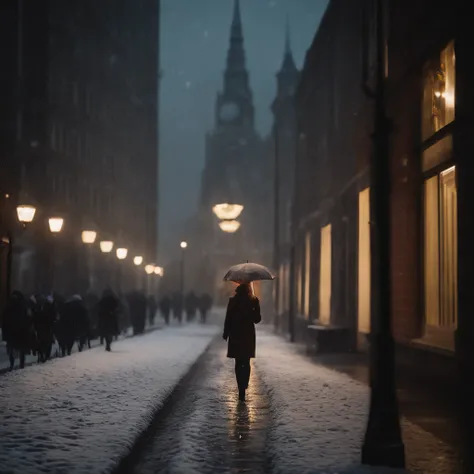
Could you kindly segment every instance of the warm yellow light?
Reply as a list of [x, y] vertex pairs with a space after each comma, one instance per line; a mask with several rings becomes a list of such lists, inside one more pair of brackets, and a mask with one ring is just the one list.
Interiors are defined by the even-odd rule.
[[32, 206], [26, 205], [21, 205], [17, 207], [17, 214], [19, 222], [26, 224], [27, 223], [31, 223], [33, 220], [36, 212], [36, 208]]
[[217, 217], [222, 220], [233, 220], [237, 219], [242, 212], [244, 208], [244, 206], [237, 204], [222, 203], [224, 204], [219, 204], [214, 206], [212, 210]]
[[117, 248], [116, 251], [116, 255], [119, 260], [125, 260], [128, 254], [128, 249], [124, 248]]
[[102, 241], [101, 240], [100, 245], [101, 252], [105, 253], [109, 253], [112, 251], [114, 244], [112, 241]]
[[61, 232], [64, 222], [64, 218], [54, 217], [53, 218], [49, 218], [49, 227], [51, 232], [53, 233], [57, 233]]
[[159, 276], [163, 276], [163, 268], [159, 266], [155, 266], [154, 269], [154, 273]]
[[97, 236], [97, 232], [90, 230], [86, 230], [84, 231], [83, 231], [81, 236], [82, 238], [82, 242], [86, 244], [93, 244], [96, 240]]
[[138, 266], [142, 264], [143, 262], [143, 257], [141, 256], [135, 256], [133, 261], [136, 266]]
[[235, 220], [224, 220], [219, 223], [219, 225], [220, 229], [225, 232], [228, 233], [233, 233], [237, 231], [240, 227], [241, 223]]
[[150, 264], [145, 266], [145, 271], [148, 275], [152, 275], [150, 274], [154, 273], [155, 266]]
[[188, 245], [186, 241], [182, 241], [180, 244], [180, 247], [183, 249], [187, 248]]

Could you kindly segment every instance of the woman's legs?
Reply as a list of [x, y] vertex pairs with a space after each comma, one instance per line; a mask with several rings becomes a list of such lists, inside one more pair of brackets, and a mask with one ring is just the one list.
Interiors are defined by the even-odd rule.
[[250, 366], [250, 359], [247, 358], [243, 359], [235, 359], [235, 372], [241, 400], [245, 398], [245, 391], [248, 387], [250, 376], [251, 369]]

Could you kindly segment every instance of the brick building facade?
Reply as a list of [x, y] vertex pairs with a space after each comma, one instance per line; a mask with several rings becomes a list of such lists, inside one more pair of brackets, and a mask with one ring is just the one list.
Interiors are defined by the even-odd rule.
[[[466, 221], [468, 214], [461, 210], [461, 200], [469, 210], [472, 198], [461, 194], [461, 185], [472, 167], [464, 163], [471, 147], [463, 132], [464, 122], [459, 120], [458, 109], [466, 114], [465, 120], [472, 121], [472, 93], [466, 90], [467, 62], [458, 61], [458, 48], [463, 54], [471, 45], [458, 19], [461, 2], [456, 2], [448, 9], [434, 9], [430, 1], [412, 2], [402, 1], [387, 2], [387, 111], [393, 125], [390, 140], [391, 187], [391, 269], [393, 330], [397, 343], [409, 351], [421, 349], [448, 355], [456, 352], [455, 334], [463, 318], [461, 298], [463, 285], [470, 283], [461, 269], [463, 259], [469, 256], [461, 230], [472, 228]], [[372, 101], [360, 84], [371, 86], [374, 60], [373, 4], [371, 0], [332, 0], [307, 55], [297, 98], [299, 133], [295, 203], [295, 230], [296, 239], [295, 280], [296, 326], [300, 337], [308, 337], [308, 326], [332, 328], [335, 334], [340, 334], [341, 347], [365, 349], [370, 327], [370, 310], [376, 282], [370, 282], [370, 196], [369, 161], [372, 150]]]

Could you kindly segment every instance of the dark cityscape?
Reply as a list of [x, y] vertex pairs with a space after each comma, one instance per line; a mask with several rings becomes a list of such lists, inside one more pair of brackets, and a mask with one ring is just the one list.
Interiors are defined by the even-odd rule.
[[474, 95], [467, 73], [474, 49], [469, 2], [425, 0], [1, 0], [0, 9], [2, 49], [0, 149], [0, 474], [149, 474], [153, 473], [384, 474], [474, 474], [474, 293], [473, 289], [474, 193], [471, 189]]

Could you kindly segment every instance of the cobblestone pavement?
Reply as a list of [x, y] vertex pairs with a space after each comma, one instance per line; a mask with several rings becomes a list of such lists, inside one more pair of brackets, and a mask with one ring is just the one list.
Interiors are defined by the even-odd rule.
[[156, 429], [144, 447], [138, 461], [130, 472], [134, 474], [163, 473], [241, 473], [250, 472], [255, 474], [268, 472], [265, 446], [269, 421], [269, 413], [268, 400], [256, 371], [252, 371], [246, 404], [238, 403], [236, 385], [233, 367], [233, 361], [225, 357], [224, 343], [221, 339], [214, 342], [187, 383], [177, 389], [169, 407], [158, 421]]

